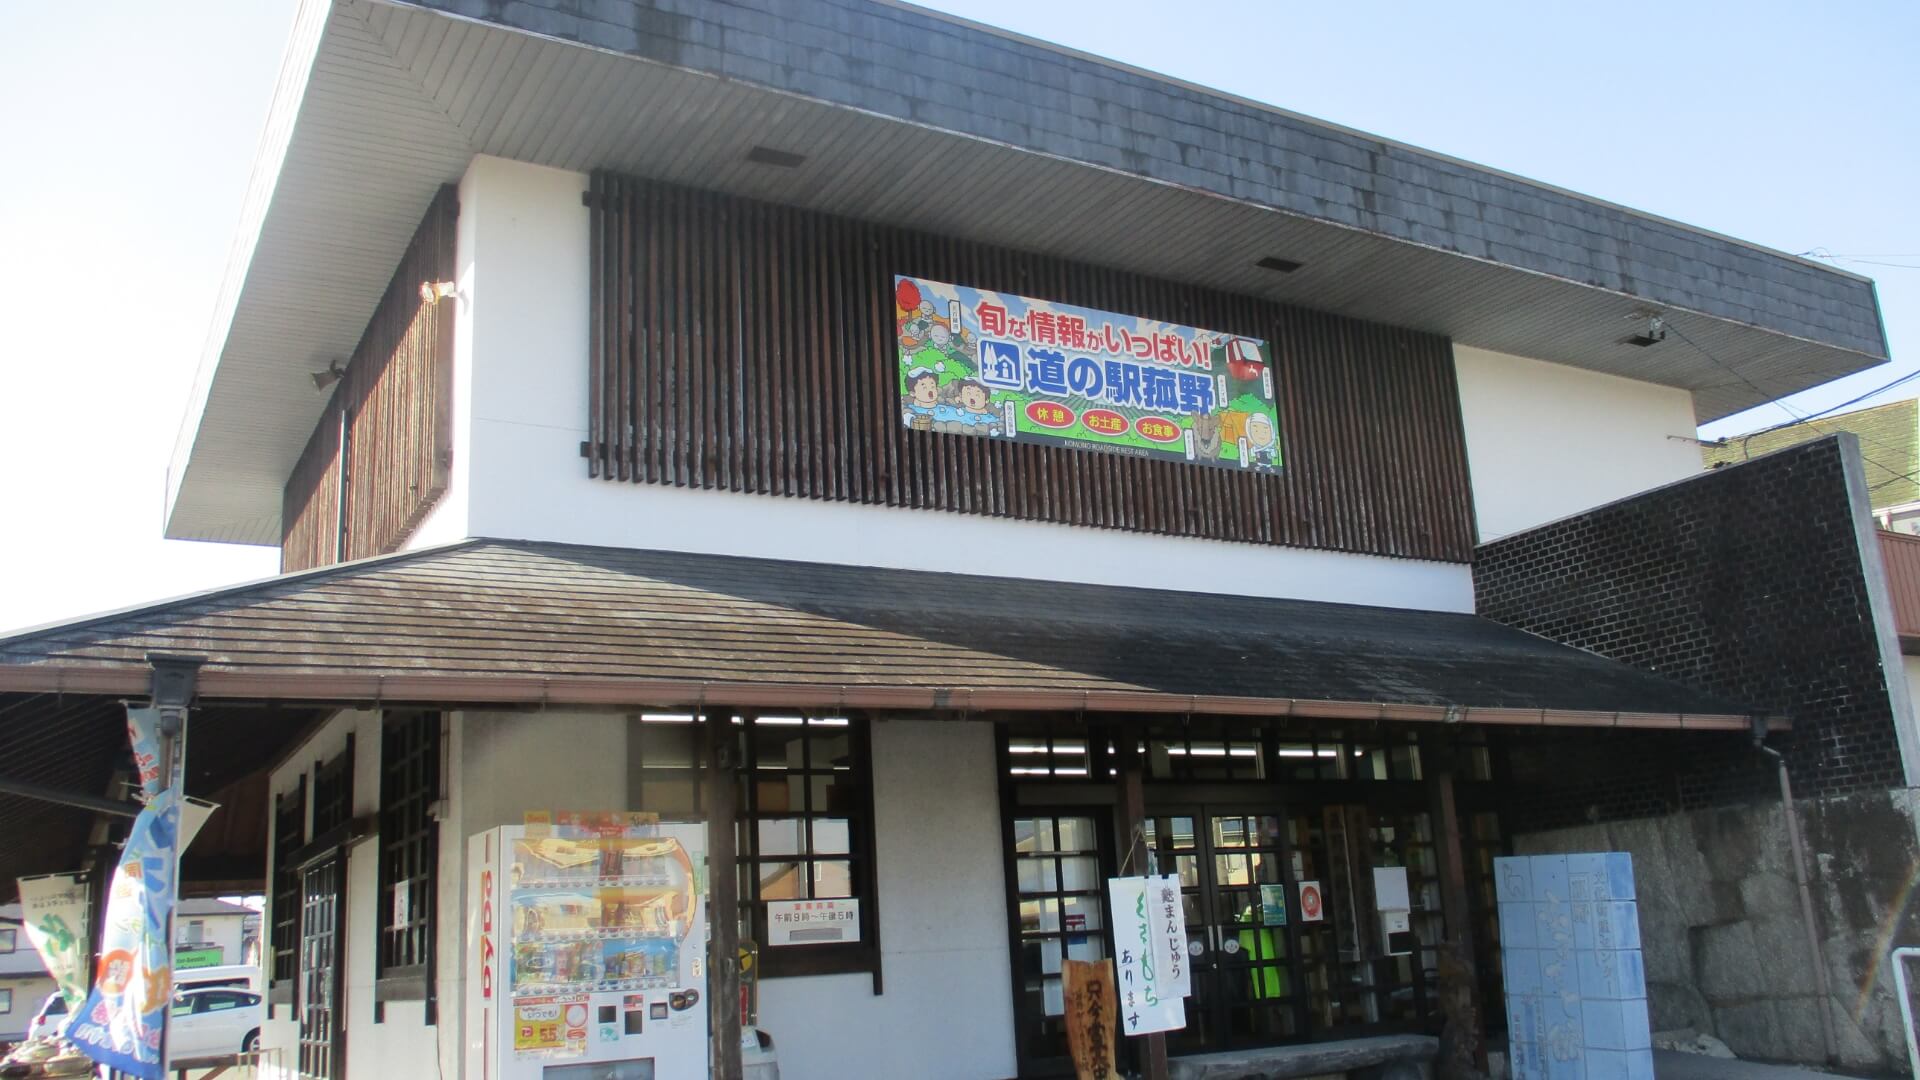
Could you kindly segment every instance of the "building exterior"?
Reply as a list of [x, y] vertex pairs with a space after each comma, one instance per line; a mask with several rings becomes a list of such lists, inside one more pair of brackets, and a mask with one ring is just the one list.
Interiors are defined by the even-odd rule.
[[16, 1042], [24, 1038], [40, 1006], [56, 987], [20, 925], [20, 904], [0, 905], [0, 1043]]
[[176, 910], [175, 964], [179, 969], [259, 963], [261, 914], [251, 908], [221, 900], [189, 898], [181, 901]]
[[[868, 0], [796, 4], [307, 3], [297, 21], [240, 244], [168, 488], [168, 536], [280, 545], [287, 574], [0, 640], [0, 707], [67, 728], [73, 756], [19, 747], [39, 785], [111, 790], [116, 709], [147, 689], [153, 652], [202, 657], [190, 792], [262, 778], [270, 1013], [263, 1035], [303, 1076], [469, 1075], [480, 989], [468, 838], [551, 811], [638, 811], [707, 822], [715, 958], [758, 943], [758, 1025], [775, 1038], [783, 1077], [1060, 1075], [1062, 958], [1104, 958], [1103, 880], [1151, 862], [1181, 875], [1196, 989], [1186, 1028], [1129, 1050], [1149, 1074], [1173, 1056], [1392, 1031], [1439, 1031], [1449, 1018], [1472, 1046], [1506, 1029], [1490, 859], [1508, 851], [1564, 851], [1592, 835], [1567, 830], [1719, 810], [1763, 847], [1777, 838], [1756, 786], [1760, 736], [1822, 797], [1873, 797], [1903, 813], [1920, 763], [1854, 441], [1833, 439], [1701, 476], [1695, 425], [1760, 403], [1759, 381], [1785, 394], [1887, 359], [1871, 282], [1817, 263], [910, 7]], [[1825, 699], [1727, 660], [1752, 641], [1753, 620], [1717, 618], [1721, 604], [1773, 596], [1765, 586], [1804, 571], [1837, 600], [1799, 614], [1801, 640], [1834, 635]], [[72, 811], [0, 796], [0, 823], [45, 837], [13, 855], [22, 872], [77, 862], [112, 806]], [[1808, 531], [1795, 558], [1755, 564], [1753, 597], [1734, 591], [1698, 507]], [[1652, 1004], [1664, 1018], [1733, 1031], [1757, 1011], [1675, 973]], [[1404, 952], [1381, 934], [1370, 869], [1403, 868], [1414, 944]], [[831, 901], [853, 913], [835, 939], [781, 944], [780, 905]], [[1663, 922], [1661, 963], [1690, 963], [1691, 927], [1746, 926], [1737, 912]], [[716, 1075], [727, 1075], [735, 971], [711, 973]], [[1693, 624], [1642, 626], [1663, 589], [1694, 588]], [[1862, 1031], [1849, 1060], [1898, 1059], [1884, 1026]], [[1824, 997], [1884, 1001], [1884, 971]], [[1327, 913], [1310, 920], [1298, 888], [1324, 889]], [[1803, 1039], [1768, 1047], [1778, 1057], [1824, 1056]]]
[[1882, 529], [1911, 535], [1920, 530], [1920, 431], [1920, 400], [1910, 398], [1729, 437], [1718, 445], [1703, 446], [1702, 455], [1709, 469], [1740, 462], [1772, 451], [1840, 432], [1853, 433], [1860, 441], [1872, 510]]

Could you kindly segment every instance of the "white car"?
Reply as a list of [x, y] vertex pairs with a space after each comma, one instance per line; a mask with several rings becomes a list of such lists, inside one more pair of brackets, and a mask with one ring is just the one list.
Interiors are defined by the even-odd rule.
[[225, 988], [184, 990], [175, 995], [169, 1025], [169, 1055], [176, 1060], [219, 1057], [258, 1051], [263, 1012], [260, 995], [244, 990]]
[[57, 991], [48, 996], [32, 1020], [27, 1033], [28, 1040], [54, 1036], [67, 1018], [67, 1005], [64, 997]]

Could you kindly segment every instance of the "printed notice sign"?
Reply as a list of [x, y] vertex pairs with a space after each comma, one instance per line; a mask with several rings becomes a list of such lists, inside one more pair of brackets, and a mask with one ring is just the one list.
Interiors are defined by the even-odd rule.
[[1109, 894], [1116, 955], [1116, 986], [1122, 1030], [1128, 1036], [1185, 1028], [1184, 996], [1190, 992], [1191, 979], [1186, 952], [1186, 935], [1177, 879], [1171, 876], [1109, 878]]
[[586, 995], [519, 997], [514, 1001], [514, 1051], [520, 1055], [564, 1057], [584, 1054], [587, 1046], [588, 999]]
[[894, 297], [901, 422], [911, 430], [1039, 443], [1132, 456], [1267, 473], [1280, 471], [1283, 455], [1274, 369], [1265, 340], [978, 288], [896, 276]]
[[1287, 924], [1287, 890], [1283, 884], [1261, 884], [1260, 893], [1263, 926], [1283, 926]]
[[1324, 920], [1324, 901], [1320, 883], [1316, 881], [1303, 881], [1299, 883], [1301, 917], [1303, 922], [1316, 922]]
[[859, 901], [855, 899], [834, 899], [830, 900], [774, 901], [768, 903], [768, 945], [773, 946], [846, 943], [860, 941]]

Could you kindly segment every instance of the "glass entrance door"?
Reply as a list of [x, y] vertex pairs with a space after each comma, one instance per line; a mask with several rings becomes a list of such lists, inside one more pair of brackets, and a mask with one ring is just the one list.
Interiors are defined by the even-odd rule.
[[344, 1056], [344, 1031], [339, 1025], [339, 1001], [341, 982], [339, 947], [344, 910], [342, 902], [344, 889], [343, 858], [336, 852], [302, 872], [301, 944], [298, 1011], [299, 1076], [313, 1080], [332, 1080], [339, 1076]]
[[1145, 842], [1155, 852], [1160, 872], [1176, 874], [1181, 882], [1194, 986], [1185, 1030], [1168, 1034], [1169, 1052], [1184, 1053], [1285, 1042], [1305, 1034], [1295, 961], [1297, 954], [1290, 881], [1287, 874], [1288, 840], [1284, 815], [1221, 807], [1194, 807], [1150, 814]]

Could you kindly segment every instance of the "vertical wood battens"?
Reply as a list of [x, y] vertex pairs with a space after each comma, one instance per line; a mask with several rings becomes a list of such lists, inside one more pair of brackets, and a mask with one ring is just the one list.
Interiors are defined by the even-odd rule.
[[[590, 363], [589, 474], [624, 480], [958, 512], [1113, 529], [1453, 561], [1469, 559], [1474, 535], [1451, 347], [1445, 339], [1057, 258], [609, 174], [593, 177], [593, 342]], [[1263, 338], [1271, 345], [1286, 465], [1279, 476], [911, 430], [901, 424], [891, 296], [895, 274], [927, 277]]]
[[[290, 571], [395, 551], [445, 493], [452, 468], [452, 366], [455, 296], [434, 300], [423, 297], [422, 286], [455, 278], [457, 191], [445, 185], [430, 204], [373, 313], [282, 493], [282, 569]], [[340, 446], [343, 413], [348, 445]]]

